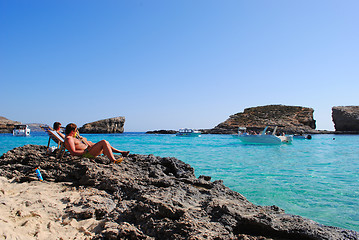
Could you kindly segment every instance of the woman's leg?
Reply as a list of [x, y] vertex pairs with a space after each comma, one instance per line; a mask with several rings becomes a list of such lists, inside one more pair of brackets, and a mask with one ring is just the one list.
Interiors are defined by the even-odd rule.
[[111, 146], [106, 140], [101, 140], [95, 144], [89, 149], [89, 153], [95, 157], [99, 155], [103, 152], [103, 154], [107, 156], [111, 161], [116, 161], [116, 160], [113, 154]]

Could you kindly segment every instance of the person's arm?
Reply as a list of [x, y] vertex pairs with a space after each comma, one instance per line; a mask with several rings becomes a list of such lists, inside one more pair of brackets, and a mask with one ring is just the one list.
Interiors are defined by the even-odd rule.
[[89, 141], [85, 138], [79, 135], [78, 138], [79, 139], [86, 145], [89, 147], [91, 147], [95, 144], [93, 142]]
[[58, 134], [64, 139], [65, 139], [65, 135], [59, 131], [57, 131]]
[[80, 139], [84, 144], [85, 144], [89, 147], [91, 147], [96, 144], [92, 142], [87, 140], [87, 138], [83, 137], [78, 133], [77, 135], [79, 140]]
[[77, 150], [75, 144], [74, 139], [71, 137], [67, 137], [65, 140], [65, 145], [68, 151], [69, 150], [71, 154], [72, 155], [77, 156], [81, 156], [84, 152], [84, 150]]
[[90, 141], [89, 141], [85, 138], [86, 143], [89, 147], [93, 147], [92, 146], [96, 144], [94, 143]]
[[77, 138], [83, 142], [83, 143], [89, 147], [91, 147], [95, 144], [93, 143], [89, 141], [88, 142], [86, 138], [81, 136], [77, 130]]

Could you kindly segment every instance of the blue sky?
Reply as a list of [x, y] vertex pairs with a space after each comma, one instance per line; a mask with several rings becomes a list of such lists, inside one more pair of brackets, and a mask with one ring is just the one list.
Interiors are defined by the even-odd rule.
[[332, 130], [331, 108], [335, 106], [358, 105], [359, 73], [359, 1], [349, 0], [340, 1], [322, 0], [313, 1], [263, 0], [227, 0], [223, 1], [203, 0], [137, 0], [99, 1], [95, 0], [55, 1], [0, 0], [0, 116], [26, 123], [52, 123], [57, 120], [64, 124], [75, 122], [80, 126], [85, 123], [117, 116], [126, 116], [125, 131], [143, 131], [159, 129], [177, 129], [182, 127], [201, 128], [211, 128], [224, 121], [231, 115], [242, 111], [246, 108], [271, 104], [278, 104], [313, 107], [318, 129]]

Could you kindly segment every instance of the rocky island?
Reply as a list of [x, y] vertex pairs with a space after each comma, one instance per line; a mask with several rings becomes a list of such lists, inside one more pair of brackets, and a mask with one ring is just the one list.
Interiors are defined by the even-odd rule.
[[93, 122], [85, 124], [81, 127], [79, 128], [79, 132], [82, 133], [123, 133], [124, 129], [125, 117], [113, 117], [115, 118], [110, 118]]
[[[90, 159], [66, 155], [60, 162], [52, 154], [47, 155], [45, 146], [27, 145], [9, 151], [0, 157], [0, 176], [11, 179], [12, 187], [0, 186], [0, 194], [3, 200], [1, 209], [9, 209], [1, 213], [2, 235], [8, 237], [31, 239], [51, 237], [61, 239], [68, 239], [67, 234], [71, 233], [71, 239], [133, 239], [242, 239], [257, 240], [272, 239], [276, 240], [295, 239], [315, 240], [322, 239], [334, 240], [343, 239], [359, 240], [359, 232], [322, 225], [303, 217], [287, 214], [277, 206], [259, 206], [250, 202], [242, 195], [226, 187], [222, 181], [211, 181], [211, 176], [195, 176], [193, 167], [175, 158], [133, 154], [129, 156], [120, 164], [113, 164], [105, 157]], [[17, 200], [17, 207], [10, 207], [11, 194], [27, 194], [33, 198]], [[44, 182], [38, 182], [34, 169], [40, 168]], [[51, 196], [57, 196], [56, 200], [45, 200]], [[45, 217], [52, 212], [54, 217]], [[18, 193], [14, 193], [15, 189], [22, 189]], [[43, 211], [47, 206], [49, 210]], [[7, 182], [3, 179], [0, 183]]]
[[[315, 130], [316, 122], [313, 116], [314, 110], [311, 108], [296, 106], [274, 105], [265, 105], [267, 106], [262, 106], [247, 108], [242, 112], [231, 115], [228, 119], [211, 129], [199, 129], [204, 134], [236, 134], [239, 127], [245, 127], [250, 130], [256, 131], [260, 131], [269, 125], [274, 125], [278, 126], [278, 132], [284, 132], [288, 134], [321, 133], [325, 133]], [[155, 131], [149, 131], [146, 133], [173, 134], [173, 130], [159, 130]]]
[[311, 108], [296, 106], [274, 105], [268, 105], [266, 106], [261, 106], [243, 109], [244, 111], [230, 116], [227, 120], [219, 124], [207, 132], [211, 133], [234, 134], [238, 132], [238, 127], [245, 127], [249, 129], [257, 131], [261, 130], [268, 125], [275, 125], [279, 126], [278, 131], [282, 131], [290, 134], [297, 133], [315, 133], [316, 123], [313, 117], [314, 110]]
[[175, 134], [179, 132], [175, 130], [154, 130], [152, 131], [147, 131], [146, 134]]
[[334, 124], [335, 129], [337, 132], [350, 133], [359, 133], [359, 106], [337, 106], [332, 108], [332, 117]]

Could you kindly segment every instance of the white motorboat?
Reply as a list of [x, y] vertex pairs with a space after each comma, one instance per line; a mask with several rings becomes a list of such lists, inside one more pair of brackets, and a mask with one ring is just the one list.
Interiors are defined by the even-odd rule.
[[291, 143], [293, 139], [293, 136], [289, 135], [279, 136], [276, 135], [276, 131], [278, 126], [275, 126], [274, 130], [271, 134], [267, 132], [268, 126], [266, 126], [264, 130], [259, 134], [257, 135], [253, 134], [249, 134], [246, 130], [246, 128], [239, 128], [238, 134], [238, 138], [244, 143], [251, 144], [276, 144], [287, 143]]
[[15, 125], [15, 128], [13, 130], [13, 136], [29, 136], [30, 134], [30, 127], [29, 129], [28, 125]]
[[181, 128], [176, 135], [177, 136], [195, 137], [199, 137], [201, 136], [201, 132], [197, 130], [185, 128]]

